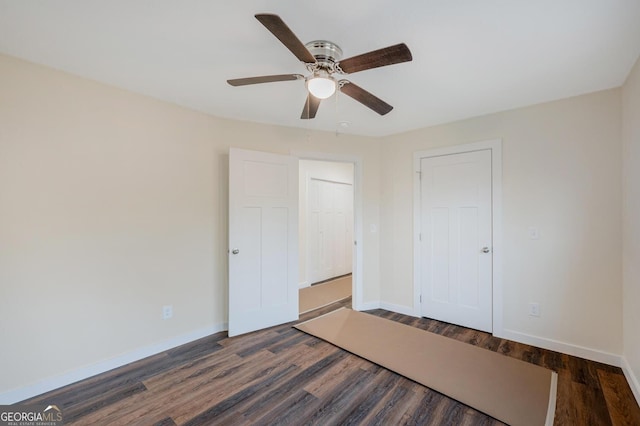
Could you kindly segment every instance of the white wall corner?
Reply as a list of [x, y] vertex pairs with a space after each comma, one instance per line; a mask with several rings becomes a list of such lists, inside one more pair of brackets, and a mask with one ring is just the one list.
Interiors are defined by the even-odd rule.
[[299, 288], [303, 288], [310, 287], [310, 285], [308, 281], [303, 281], [299, 283]]
[[531, 335], [508, 329], [504, 329], [498, 337], [533, 346], [562, 353], [573, 356], [618, 367], [623, 367], [623, 358], [619, 355], [581, 346], [546, 338]]
[[631, 368], [626, 358], [623, 355], [622, 360], [622, 369], [627, 380], [630, 386], [637, 403], [640, 405], [640, 383], [638, 379]]
[[97, 375], [128, 364], [202, 338], [228, 329], [227, 323], [223, 323], [197, 330], [151, 345], [137, 349], [121, 355], [79, 368], [69, 372], [47, 378], [32, 384], [0, 393], [0, 404], [5, 405], [14, 404], [21, 401]]

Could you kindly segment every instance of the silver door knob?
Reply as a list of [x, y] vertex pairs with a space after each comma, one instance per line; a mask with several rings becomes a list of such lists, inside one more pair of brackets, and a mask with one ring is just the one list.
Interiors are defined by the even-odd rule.
[[239, 249], [235, 248], [233, 249], [232, 250], [232, 254], [236, 255], [237, 254], [239, 253]]
[[491, 251], [489, 247], [484, 247], [481, 249], [482, 253], [490, 253], [490, 251]]

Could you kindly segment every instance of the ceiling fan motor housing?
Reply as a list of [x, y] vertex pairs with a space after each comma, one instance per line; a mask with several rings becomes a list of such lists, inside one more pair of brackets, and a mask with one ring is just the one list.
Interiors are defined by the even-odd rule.
[[323, 69], [332, 73], [337, 71], [335, 65], [342, 57], [343, 53], [341, 48], [336, 44], [332, 42], [324, 40], [317, 40], [307, 43], [305, 46], [316, 59], [317, 63], [309, 65], [313, 68], [309, 70], [312, 71], [319, 69]]

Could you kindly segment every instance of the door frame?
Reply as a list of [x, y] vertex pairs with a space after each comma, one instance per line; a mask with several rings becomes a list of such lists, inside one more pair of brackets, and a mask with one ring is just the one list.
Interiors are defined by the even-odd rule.
[[414, 316], [422, 317], [420, 298], [422, 290], [421, 285], [421, 274], [420, 261], [421, 257], [420, 230], [421, 207], [420, 198], [420, 187], [421, 159], [426, 158], [485, 150], [491, 150], [492, 188], [492, 240], [493, 244], [492, 269], [492, 309], [493, 335], [499, 337], [503, 336], [503, 298], [502, 261], [502, 139], [489, 140], [438, 148], [414, 152], [414, 193], [413, 197], [414, 211], [414, 222], [413, 226], [414, 232], [414, 302]]
[[330, 153], [310, 151], [292, 150], [289, 154], [301, 160], [308, 160], [350, 163], [354, 165], [353, 194], [354, 198], [353, 203], [353, 234], [355, 245], [352, 258], [352, 306], [354, 310], [361, 310], [365, 309], [363, 297], [363, 219], [362, 168], [362, 157]]

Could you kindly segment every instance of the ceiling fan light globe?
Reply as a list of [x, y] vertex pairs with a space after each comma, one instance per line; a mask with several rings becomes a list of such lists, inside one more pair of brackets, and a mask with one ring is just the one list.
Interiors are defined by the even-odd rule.
[[307, 80], [307, 88], [310, 93], [315, 97], [319, 99], [324, 99], [328, 98], [334, 94], [336, 90], [336, 84], [334, 80], [330, 78], [324, 77], [315, 77]]

